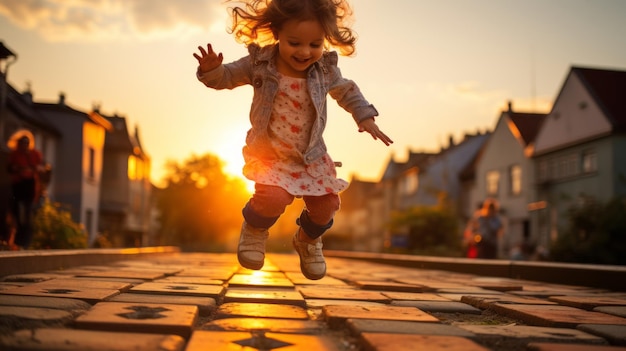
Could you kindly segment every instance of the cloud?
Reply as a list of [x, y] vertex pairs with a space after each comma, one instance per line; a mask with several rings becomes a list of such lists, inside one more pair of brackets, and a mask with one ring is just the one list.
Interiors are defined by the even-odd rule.
[[203, 30], [209, 30], [215, 27], [216, 22], [224, 23], [225, 19], [221, 0], [19, 0], [0, 0], [0, 16], [4, 16], [21, 28], [35, 31], [48, 41], [101, 40], [117, 40], [130, 37], [149, 38], [156, 36], [178, 36]]
[[473, 101], [481, 101], [490, 100], [496, 98], [500, 98], [503, 94], [503, 92], [499, 90], [485, 90], [481, 83], [476, 81], [467, 81], [463, 82], [460, 82], [446, 87], [447, 94], [457, 98]]

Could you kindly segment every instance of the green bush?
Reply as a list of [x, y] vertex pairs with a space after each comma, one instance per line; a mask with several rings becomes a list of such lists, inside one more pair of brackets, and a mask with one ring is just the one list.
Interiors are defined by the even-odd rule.
[[52, 204], [47, 198], [43, 204], [37, 211], [34, 217], [34, 232], [33, 241], [31, 245], [31, 249], [78, 249], [87, 247], [87, 235], [83, 227], [79, 224], [72, 221], [70, 213], [61, 209], [59, 204]]
[[605, 203], [600, 203], [592, 201], [586, 201], [583, 205], [569, 207], [567, 214], [568, 225], [552, 246], [551, 251], [552, 260], [566, 262], [622, 265], [626, 264], [626, 206], [626, 198], [622, 197], [613, 199]]
[[458, 230], [456, 218], [450, 211], [443, 207], [439, 206], [417, 206], [401, 212], [394, 213], [390, 225], [391, 231], [396, 233], [403, 232], [407, 234], [407, 251], [414, 254], [455, 257], [462, 255], [461, 241], [458, 236]]

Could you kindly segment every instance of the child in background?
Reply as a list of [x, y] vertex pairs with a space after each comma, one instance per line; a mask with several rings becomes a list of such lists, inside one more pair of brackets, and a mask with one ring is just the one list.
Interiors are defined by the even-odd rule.
[[334, 215], [340, 206], [339, 192], [348, 186], [347, 182], [337, 178], [334, 163], [328, 153], [322, 136], [327, 119], [327, 93], [354, 118], [360, 132], [365, 132], [389, 146], [393, 141], [380, 130], [374, 120], [378, 112], [363, 96], [355, 83], [343, 77], [337, 65], [338, 57], [336, 52], [326, 50], [333, 46], [346, 56], [354, 54], [356, 38], [346, 23], [351, 14], [351, 9], [345, 0], [246, 0], [244, 4], [230, 9], [233, 21], [231, 29], [236, 38], [247, 46], [249, 54], [231, 63], [223, 64], [223, 54], [215, 52], [210, 44], [198, 47], [199, 53], [193, 53], [198, 62], [197, 78], [208, 87], [215, 89], [232, 89], [239, 86], [252, 85], [254, 92], [250, 114], [251, 128], [248, 132], [243, 153], [245, 163], [242, 174], [255, 182], [255, 192], [242, 211], [244, 218], [238, 248], [238, 260], [243, 267], [258, 270], [264, 266], [265, 244], [270, 228], [296, 196], [304, 198], [305, 207], [297, 221], [299, 228], [293, 238], [293, 245], [300, 257], [300, 265], [303, 276], [315, 280], [325, 276], [326, 266], [322, 251], [321, 235], [332, 226]]

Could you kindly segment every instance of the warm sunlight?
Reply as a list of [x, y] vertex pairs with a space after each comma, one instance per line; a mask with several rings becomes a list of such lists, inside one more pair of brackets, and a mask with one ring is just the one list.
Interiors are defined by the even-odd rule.
[[242, 140], [246, 133], [246, 127], [240, 127], [239, 130], [230, 131], [223, 133], [223, 139], [219, 144], [218, 151], [214, 151], [217, 155], [224, 163], [224, 172], [228, 175], [242, 179], [246, 186], [246, 190], [250, 193], [254, 193], [254, 182], [247, 179], [242, 175], [242, 170], [244, 163], [242, 151], [244, 141]]

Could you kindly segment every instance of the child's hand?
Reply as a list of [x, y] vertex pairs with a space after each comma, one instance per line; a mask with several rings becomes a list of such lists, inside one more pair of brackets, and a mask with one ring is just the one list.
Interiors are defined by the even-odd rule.
[[194, 52], [193, 56], [198, 60], [200, 72], [207, 72], [212, 70], [220, 66], [223, 61], [223, 57], [222, 53], [216, 54], [213, 50], [211, 44], [207, 44], [207, 49], [205, 50], [202, 46], [197, 47], [199, 48], [201, 56]]
[[388, 146], [394, 142], [391, 139], [379, 129], [374, 120], [374, 116], [363, 121], [359, 125], [359, 132], [368, 132], [376, 140], [380, 139], [384, 144]]

